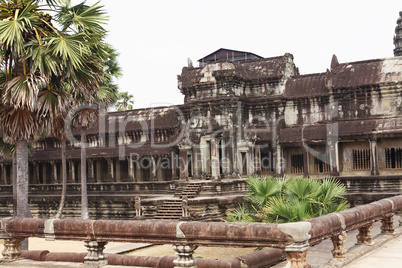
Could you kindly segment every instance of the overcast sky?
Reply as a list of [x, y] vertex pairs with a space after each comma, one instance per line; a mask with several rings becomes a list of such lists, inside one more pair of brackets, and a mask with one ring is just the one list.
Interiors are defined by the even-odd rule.
[[[124, 76], [117, 81], [120, 91], [128, 91], [134, 96], [135, 108], [140, 108], [178, 104], [183, 104], [183, 96], [177, 87], [177, 77], [189, 57], [197, 67], [197, 60], [221, 48], [225, 48], [251, 52], [264, 57], [272, 57], [290, 53], [294, 55], [294, 61], [301, 74], [324, 72], [329, 67], [332, 55], [336, 54], [340, 63], [378, 58], [393, 57], [393, 38], [397, 19], [402, 8], [402, 0], [371, 0], [303, 1], [297, 0], [267, 1], [207, 0], [200, 1], [186, 0], [148, 0], [144, 1], [134, 0], [101, 0], [109, 16], [107, 41], [120, 53], [119, 60]], [[87, 0], [87, 4], [92, 4], [98, 1]]]

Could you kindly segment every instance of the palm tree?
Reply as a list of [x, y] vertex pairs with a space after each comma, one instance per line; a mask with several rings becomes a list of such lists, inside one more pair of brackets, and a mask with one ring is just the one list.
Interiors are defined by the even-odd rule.
[[[0, 115], [2, 119], [0, 125], [4, 141], [15, 145], [17, 169], [17, 217], [29, 217], [28, 196], [28, 142], [37, 139], [40, 133], [49, 128], [57, 117], [62, 116], [67, 103], [78, 97], [91, 101], [94, 92], [98, 90], [103, 76], [103, 69], [101, 56], [103, 48], [102, 43], [105, 33], [101, 25], [106, 19], [99, 4], [89, 7], [82, 3], [75, 6], [70, 6], [69, 1], [55, 0], [1, 0], [0, 5], [0, 47], [1, 51], [0, 78]], [[54, 11], [55, 17], [45, 13], [49, 10]]]
[[233, 211], [227, 213], [227, 221], [245, 220], [282, 223], [300, 221], [330, 213], [340, 211], [349, 207], [349, 203], [345, 199], [346, 190], [345, 186], [335, 179], [331, 178], [325, 178], [320, 180], [305, 178], [289, 178], [283, 179], [254, 177], [247, 180], [251, 193], [246, 197], [252, 203], [248, 210], [243, 206]]
[[127, 92], [120, 92], [118, 96], [118, 100], [116, 105], [116, 109], [119, 111], [122, 111], [129, 110], [133, 109], [134, 101], [131, 99], [133, 99], [133, 95], [132, 95]]
[[[81, 128], [81, 141], [83, 141], [81, 148], [81, 174], [82, 194], [81, 192], [82, 203], [81, 216], [85, 219], [89, 217], [88, 206], [88, 200], [86, 187], [87, 181], [86, 166], [85, 129], [95, 122], [99, 108], [107, 109], [107, 106], [116, 102], [118, 94], [118, 89], [117, 85], [113, 84], [113, 79], [121, 76], [121, 70], [118, 64], [117, 59], [118, 54], [115, 49], [109, 45], [105, 44], [106, 57], [103, 61], [104, 68], [103, 79], [98, 91], [94, 92], [93, 101], [98, 104], [90, 108], [90, 104], [84, 109], [77, 109], [77, 113], [73, 115], [73, 119], [72, 122], [74, 126]], [[66, 154], [66, 140], [67, 138], [65, 122], [65, 118], [73, 105], [78, 103], [85, 104], [85, 99], [80, 98], [75, 100], [75, 103], [70, 103], [65, 111], [66, 115], [58, 118], [58, 120], [52, 133], [61, 140], [62, 160], [62, 193], [58, 211], [56, 215], [57, 219], [61, 218], [64, 207], [66, 195], [67, 181]], [[91, 116], [92, 120], [85, 120], [83, 119]]]

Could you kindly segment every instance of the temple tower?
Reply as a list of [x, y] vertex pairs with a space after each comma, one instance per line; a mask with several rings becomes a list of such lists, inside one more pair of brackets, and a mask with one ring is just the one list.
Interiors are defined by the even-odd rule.
[[394, 52], [394, 56], [402, 56], [402, 11], [399, 12], [399, 17], [397, 21], [397, 25], [395, 29], [394, 43], [395, 47]]

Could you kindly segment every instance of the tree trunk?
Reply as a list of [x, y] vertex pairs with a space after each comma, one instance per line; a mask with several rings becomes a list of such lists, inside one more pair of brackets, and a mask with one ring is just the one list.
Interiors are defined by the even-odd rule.
[[64, 208], [66, 196], [67, 179], [67, 175], [66, 156], [66, 141], [64, 138], [61, 142], [62, 152], [62, 159], [61, 157], [62, 163], [62, 191], [60, 203], [58, 211], [56, 215], [56, 219], [60, 219], [62, 217], [62, 213]]
[[86, 163], [86, 135], [85, 130], [82, 126], [81, 131], [81, 215], [82, 219], [87, 219], [89, 218], [88, 205], [87, 184]]
[[17, 141], [15, 146], [17, 173], [17, 217], [32, 217], [29, 209], [28, 200], [28, 141]]
[[[13, 170], [16, 170], [16, 175], [13, 176], [13, 181], [17, 182], [12, 184], [16, 186], [16, 206], [17, 210], [16, 212], [16, 216], [22, 218], [27, 218], [32, 217], [31, 213], [29, 209], [28, 196], [28, 141], [17, 141], [15, 145], [15, 156], [16, 168]], [[28, 239], [25, 239], [22, 243], [20, 247], [21, 250], [28, 250]]]
[[13, 216], [16, 217], [17, 215], [17, 163], [16, 156], [14, 153], [12, 160], [12, 171], [13, 177], [12, 176], [13, 187]]

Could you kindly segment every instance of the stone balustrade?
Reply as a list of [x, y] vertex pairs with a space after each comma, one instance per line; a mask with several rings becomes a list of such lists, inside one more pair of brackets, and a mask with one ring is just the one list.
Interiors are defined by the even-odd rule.
[[382, 225], [381, 229], [384, 234], [394, 233], [393, 214], [402, 210], [402, 195], [400, 195], [343, 211], [322, 216], [302, 222], [281, 224], [261, 223], [238, 223], [189, 221], [189, 222], [141, 220], [124, 221], [112, 220], [92, 220], [16, 218], [5, 218], [1, 219], [0, 239], [4, 239], [3, 261], [10, 261], [18, 259], [20, 255], [19, 246], [24, 237], [38, 237], [50, 240], [71, 240], [84, 241], [88, 249], [88, 253], [84, 260], [87, 265], [99, 267], [107, 263], [107, 257], [103, 253], [103, 248], [107, 242], [138, 242], [156, 244], [171, 244], [178, 255], [177, 259], [173, 261], [175, 267], [197, 267], [196, 261], [193, 257], [194, 250], [199, 246], [250, 247], [270, 247], [284, 250], [291, 267], [309, 267], [305, 260], [309, 247], [320, 243], [323, 239], [331, 238], [334, 246], [332, 253], [334, 258], [344, 258], [347, 251], [343, 244], [348, 232], [358, 229], [357, 243], [369, 245], [373, 243], [371, 232], [371, 226], [376, 221], [381, 221]]

